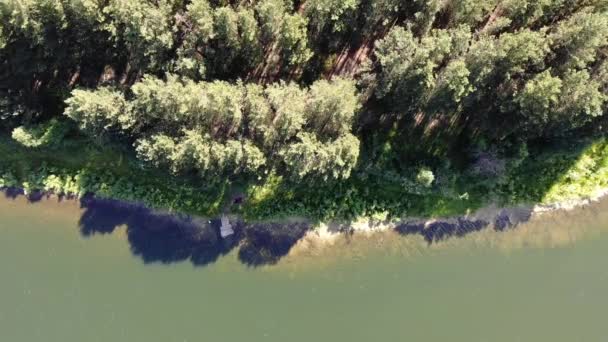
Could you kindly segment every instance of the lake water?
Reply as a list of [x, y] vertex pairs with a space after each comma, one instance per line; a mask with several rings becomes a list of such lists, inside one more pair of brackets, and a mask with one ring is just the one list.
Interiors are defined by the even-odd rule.
[[23, 197], [12, 198], [0, 197], [0, 341], [14, 342], [27, 341], [63, 342], [80, 341], [180, 341], [473, 341], [608, 341], [608, 200], [568, 213], [553, 213], [506, 232], [496, 232], [490, 229], [430, 245], [421, 238], [388, 233], [340, 238], [330, 246], [313, 241], [302, 241], [275, 264], [256, 267], [248, 266], [239, 259], [237, 248], [202, 265], [185, 258], [155, 260], [146, 257], [141, 245], [135, 245], [123, 226], [118, 226], [96, 234], [83, 233], [80, 204], [70, 201], [44, 200], [30, 205]]

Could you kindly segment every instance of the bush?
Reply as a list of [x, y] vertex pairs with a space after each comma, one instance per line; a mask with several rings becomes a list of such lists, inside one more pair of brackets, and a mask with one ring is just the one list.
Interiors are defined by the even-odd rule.
[[421, 185], [427, 188], [431, 186], [435, 179], [435, 177], [432, 171], [428, 169], [424, 168], [421, 168], [418, 172], [416, 176], [416, 181]]
[[51, 147], [55, 147], [59, 145], [70, 129], [69, 124], [65, 122], [54, 119], [49, 120], [51, 121], [30, 127], [20, 126], [14, 129], [11, 134], [12, 138], [20, 144], [26, 147], [35, 148], [44, 146]]

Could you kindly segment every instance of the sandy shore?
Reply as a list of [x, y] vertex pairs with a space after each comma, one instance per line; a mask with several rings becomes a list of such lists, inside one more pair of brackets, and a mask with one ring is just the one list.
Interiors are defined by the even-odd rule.
[[498, 231], [509, 229], [528, 221], [535, 217], [555, 211], [570, 210], [597, 202], [608, 195], [608, 189], [600, 189], [591, 196], [584, 198], [568, 200], [549, 204], [522, 205], [509, 207], [500, 207], [494, 204], [482, 208], [472, 213], [458, 216], [437, 218], [404, 218], [390, 221], [374, 220], [370, 218], [362, 218], [354, 222], [342, 223], [334, 222], [318, 224], [314, 229], [307, 233], [306, 238], [320, 240], [329, 242], [343, 234], [371, 234], [382, 231], [395, 230], [402, 232], [420, 233], [430, 242], [444, 238], [450, 235], [464, 235], [469, 232], [486, 228], [492, 228]]

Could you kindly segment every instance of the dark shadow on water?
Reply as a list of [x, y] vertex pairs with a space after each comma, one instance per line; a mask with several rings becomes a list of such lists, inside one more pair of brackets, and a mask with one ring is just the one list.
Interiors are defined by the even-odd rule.
[[3, 194], [4, 192], [5, 197], [11, 199], [15, 199], [20, 196], [24, 195], [24, 193], [23, 189], [14, 187], [9, 187], [2, 189]]
[[166, 214], [153, 211], [142, 206], [123, 202], [86, 196], [81, 201], [81, 205], [85, 210], [79, 221], [81, 234], [88, 237], [97, 234], [111, 234], [119, 227], [124, 225], [132, 253], [141, 258], [146, 263], [169, 263], [189, 261], [198, 266], [202, 266], [215, 262], [220, 257], [239, 247], [238, 258], [241, 262], [249, 266], [257, 266], [276, 263], [279, 259], [287, 255], [296, 242], [301, 239], [310, 228], [310, 225], [302, 223], [265, 223], [246, 225], [241, 221], [231, 222], [234, 234], [225, 238], [220, 238], [219, 229], [221, 223], [219, 219], [207, 220], [196, 219], [186, 215]]
[[432, 223], [426, 224], [422, 222], [409, 222], [396, 227], [397, 232], [403, 235], [412, 235], [417, 234], [423, 236], [425, 240], [430, 244], [454, 237], [463, 237], [469, 234], [491, 227], [498, 232], [502, 232], [516, 227], [520, 224], [529, 220], [532, 214], [532, 210], [528, 208], [514, 208], [509, 210], [502, 210], [493, 218], [491, 222], [479, 219], [475, 219], [459, 218], [455, 220], [436, 221]]
[[125, 226], [130, 247], [133, 254], [142, 258], [145, 263], [151, 263], [155, 262], [166, 263], [180, 262], [189, 260], [195, 265], [206, 265], [214, 262], [221, 256], [226, 254], [236, 247], [242, 235], [242, 225], [238, 224], [234, 225], [235, 234], [228, 239], [220, 239], [219, 234], [219, 221], [215, 220], [210, 221], [196, 220], [188, 216], [159, 213], [138, 205], [88, 196], [81, 200], [81, 206], [86, 209], [80, 220], [81, 233], [85, 236], [91, 236], [95, 234], [110, 234], [119, 226]]
[[84, 236], [91, 236], [95, 234], [108, 234], [113, 232], [118, 226], [131, 223], [138, 217], [145, 215], [147, 211], [145, 208], [133, 205], [129, 205], [111, 200], [97, 199], [91, 196], [88, 196], [81, 199], [81, 207], [86, 208], [79, 221], [81, 232]]
[[0, 188], [0, 192], [2, 192], [6, 198], [13, 200], [19, 197], [24, 196], [29, 203], [35, 203], [40, 201], [44, 199], [48, 199], [54, 196], [60, 201], [67, 199], [73, 199], [76, 197], [71, 195], [68, 196], [63, 194], [55, 195], [53, 193], [42, 190], [34, 190], [26, 194], [26, 192], [23, 188], [13, 187], [6, 187], [4, 188]]
[[254, 267], [269, 264], [275, 264], [279, 259], [288, 254], [291, 249], [306, 233], [311, 228], [309, 224], [303, 223], [280, 223], [267, 223], [263, 224], [255, 224], [247, 227], [245, 234], [244, 242], [241, 247], [238, 254], [239, 260], [245, 264]]
[[440, 221], [431, 223], [425, 226], [425, 224], [418, 222], [399, 225], [396, 229], [400, 234], [406, 235], [419, 234], [430, 244], [444, 240], [453, 237], [462, 237], [466, 235], [486, 228], [489, 224], [488, 222], [480, 220], [467, 220], [460, 218], [454, 222]]
[[[238, 260], [244, 264], [251, 267], [276, 264], [281, 258], [287, 255], [295, 244], [311, 229], [311, 225], [305, 222], [285, 223], [262, 223], [246, 224], [241, 221], [231, 222], [235, 233], [227, 238], [221, 238], [219, 233], [220, 219], [204, 220], [185, 215], [163, 213], [151, 210], [141, 205], [114, 200], [97, 198], [90, 194], [80, 199], [80, 205], [84, 210], [79, 221], [80, 233], [87, 238], [97, 234], [110, 234], [120, 227], [124, 227], [132, 253], [140, 258], [146, 263], [170, 263], [188, 261], [197, 266], [208, 265], [238, 247]], [[492, 227], [496, 231], [505, 231], [529, 220], [533, 211], [528, 208], [501, 209], [491, 220], [461, 218], [425, 223], [421, 221], [412, 221], [397, 226], [396, 231], [403, 235], [421, 235], [429, 245], [454, 237], [460, 237]], [[9, 188], [2, 190], [7, 198], [14, 198], [25, 195], [20, 189]], [[48, 196], [41, 192], [28, 194], [28, 202], [39, 201]], [[353, 232], [346, 229], [347, 225], [338, 230], [349, 236]]]
[[513, 228], [522, 223], [529, 221], [532, 215], [532, 209], [528, 208], [514, 208], [509, 211], [502, 209], [494, 219], [494, 229], [497, 231], [505, 231], [509, 229]]
[[49, 194], [43, 191], [42, 191], [37, 190], [33, 191], [26, 196], [28, 201], [31, 203], [33, 203], [38, 202], [45, 198], [49, 198], [50, 196]]

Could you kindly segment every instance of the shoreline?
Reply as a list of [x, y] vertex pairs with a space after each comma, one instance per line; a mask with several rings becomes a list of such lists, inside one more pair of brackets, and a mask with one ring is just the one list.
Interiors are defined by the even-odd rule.
[[455, 235], [463, 236], [471, 232], [486, 229], [493, 229], [497, 231], [503, 231], [514, 228], [537, 217], [558, 211], [569, 211], [592, 204], [601, 200], [608, 195], [608, 188], [600, 188], [590, 196], [583, 197], [576, 199], [569, 199], [548, 204], [523, 204], [505, 207], [501, 207], [494, 204], [487, 205], [471, 213], [467, 214], [446, 217], [430, 218], [424, 218], [408, 217], [391, 221], [375, 221], [371, 218], [362, 218], [347, 225], [334, 222], [318, 224], [314, 229], [307, 233], [306, 237], [326, 242], [330, 242], [345, 233], [356, 234], [371, 234], [393, 230], [406, 234], [417, 233], [423, 235], [429, 244]]
[[365, 218], [352, 222], [332, 222], [315, 224], [306, 218], [296, 217], [265, 221], [246, 221], [240, 216], [227, 214], [235, 234], [224, 238], [220, 236], [220, 218], [208, 218], [160, 209], [152, 209], [140, 203], [100, 197], [88, 194], [81, 197], [57, 195], [51, 192], [37, 191], [27, 194], [23, 189], [13, 188], [0, 189], [9, 201], [18, 199], [28, 206], [44, 200], [57, 204], [64, 201], [78, 208], [75, 214], [79, 216], [77, 222], [78, 231], [85, 238], [113, 233], [117, 230], [127, 238], [132, 254], [146, 263], [161, 263], [166, 264], [188, 260], [195, 266], [206, 266], [229, 254], [233, 254], [243, 265], [253, 268], [278, 264], [282, 259], [310, 253], [316, 254], [325, 249], [331, 249], [348, 253], [357, 251], [356, 245], [351, 245], [349, 241], [375, 240], [384, 238], [417, 241], [430, 248], [448, 241], [466, 241], [469, 234], [485, 231], [489, 234], [517, 231], [516, 227], [538, 216], [560, 211], [568, 212], [576, 208], [583, 207], [600, 200], [608, 194], [608, 188], [595, 191], [593, 196], [551, 204], [522, 205], [502, 208], [494, 204], [464, 215], [440, 218], [404, 218], [390, 222]]
[[[422, 234], [430, 244], [453, 236], [463, 236], [471, 232], [486, 229], [493, 229], [497, 231], [503, 231], [513, 228], [538, 216], [557, 211], [569, 211], [599, 201], [608, 195], [608, 188], [600, 188], [590, 196], [547, 204], [524, 204], [506, 207], [500, 207], [495, 204], [489, 204], [471, 213], [446, 217], [429, 218], [407, 217], [389, 221], [364, 216], [355, 221], [345, 222], [338, 220], [313, 224], [311, 220], [304, 217], [296, 217], [262, 221], [246, 221], [239, 214], [225, 213], [235, 227], [235, 235], [241, 238], [248, 230], [262, 227], [271, 228], [265, 232], [272, 235], [272, 229], [284, 231], [296, 225], [298, 239], [312, 239], [330, 243], [335, 239], [346, 234], [370, 234], [392, 230], [405, 234]], [[204, 217], [163, 209], [152, 208], [140, 202], [100, 197], [90, 194], [82, 196], [59, 194], [49, 191], [35, 191], [29, 194], [24, 188], [4, 187], [0, 189], [9, 199], [24, 195], [31, 204], [44, 199], [54, 198], [58, 200], [79, 201], [81, 208], [98, 204], [106, 205], [111, 203], [114, 207], [132, 211], [145, 211], [157, 216], [167, 217], [199, 226], [210, 225], [219, 230], [219, 217]]]

